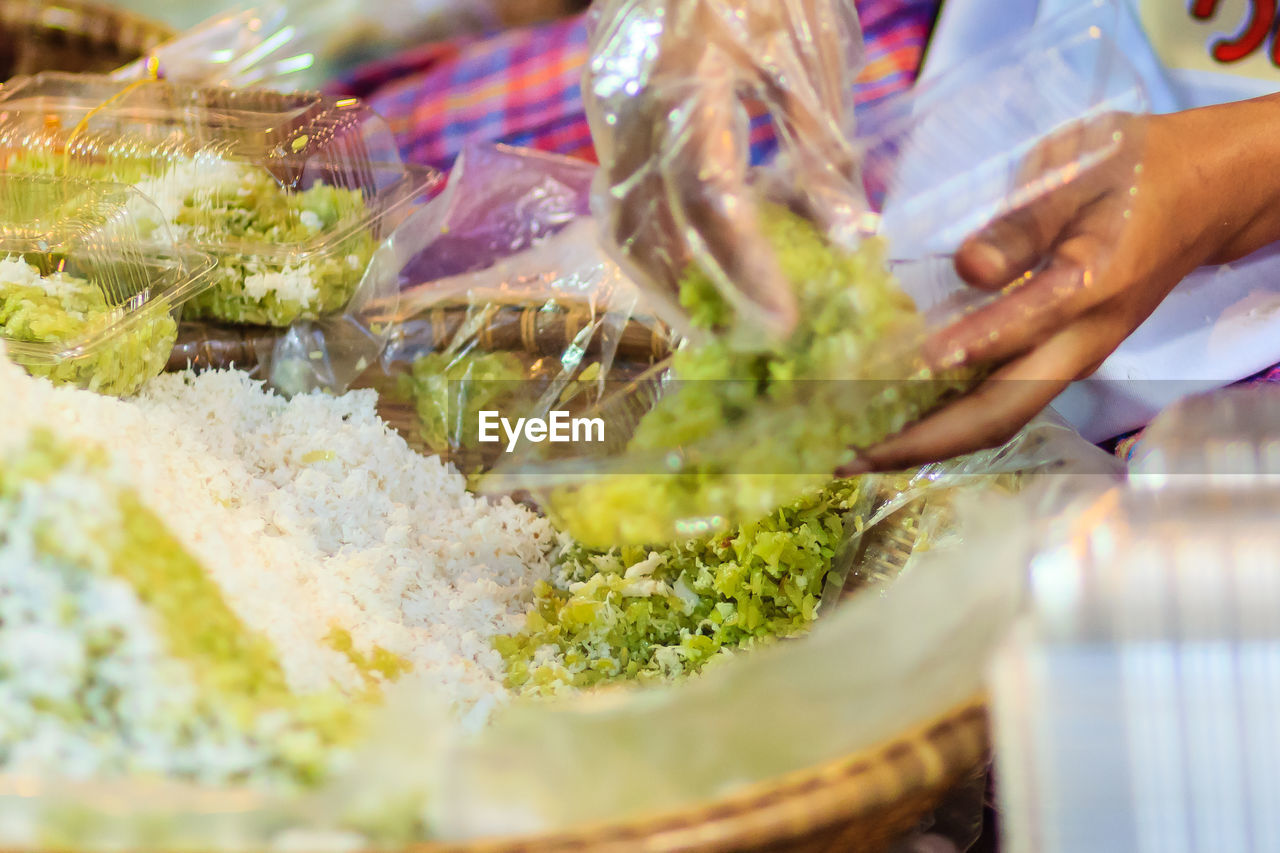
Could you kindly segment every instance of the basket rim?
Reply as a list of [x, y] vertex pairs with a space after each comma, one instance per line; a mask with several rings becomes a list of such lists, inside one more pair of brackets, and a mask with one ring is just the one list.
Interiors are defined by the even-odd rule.
[[692, 850], [702, 853], [727, 853], [748, 844], [752, 847], [781, 842], [852, 819], [869, 816], [878, 809], [910, 795], [944, 790], [987, 759], [990, 749], [986, 694], [981, 692], [933, 719], [905, 730], [887, 742], [742, 788], [728, 795], [655, 814], [610, 821], [592, 822], [568, 829], [523, 836], [493, 836], [461, 841], [422, 842], [405, 847], [403, 853], [547, 853], [564, 850]]

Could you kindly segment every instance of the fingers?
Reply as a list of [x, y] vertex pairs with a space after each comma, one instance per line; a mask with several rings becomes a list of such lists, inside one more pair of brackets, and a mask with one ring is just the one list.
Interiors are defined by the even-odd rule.
[[874, 471], [900, 470], [1002, 445], [1046, 407], [1072, 382], [1091, 376], [1127, 334], [1131, 326], [1122, 314], [1103, 304], [1056, 334], [1041, 346], [1003, 366], [971, 392], [874, 447], [860, 450], [857, 461], [839, 474], [846, 476]]
[[888, 441], [859, 453], [857, 460], [838, 476], [856, 476], [864, 473], [908, 470], [929, 464], [1003, 446], [1065, 390], [1069, 383], [1052, 381], [1030, 382], [999, 379], [989, 381], [967, 396], [914, 425]]
[[[927, 364], [941, 370], [965, 365], [997, 363], [1023, 353], [1040, 344], [1080, 316], [1116, 295], [1117, 290], [1133, 283], [1133, 270], [1124, 265], [1117, 266], [1116, 247], [1123, 242], [1116, 230], [1124, 227], [1128, 193], [1121, 200], [1109, 196], [1076, 209], [1068, 224], [1058, 227], [1047, 204], [1035, 222], [1019, 226], [1011, 219], [1004, 220], [1010, 228], [1024, 228], [1034, 236], [1010, 239], [1037, 240], [1036, 233], [1045, 234], [1056, 231], [1048, 265], [1006, 286], [1006, 292], [975, 311], [961, 317], [932, 336], [923, 347]], [[967, 256], [957, 256], [956, 265], [967, 264], [971, 275], [977, 262], [971, 255], [981, 253], [971, 244], [966, 244]]]
[[993, 221], [981, 231], [968, 238], [956, 252], [954, 264], [957, 272], [969, 285], [988, 290], [1001, 289], [1034, 267], [1048, 255], [1078, 212], [1074, 200], [1063, 196], [1050, 196], [1020, 210], [1016, 210]]
[[925, 341], [922, 353], [927, 364], [935, 370], [947, 370], [970, 365], [997, 364], [1022, 354], [1044, 343], [1058, 330], [1107, 297], [1094, 280], [1096, 273], [1088, 260], [1074, 260], [1058, 257], [1047, 267], [1007, 294], [960, 318]]
[[996, 290], [1004, 287], [1031, 270], [1073, 233], [1111, 231], [1117, 227], [1114, 221], [1106, 221], [1104, 214], [1118, 218], [1123, 209], [1103, 202], [1109, 189], [1092, 181], [1082, 181], [1044, 191], [1032, 201], [999, 217], [964, 242], [955, 254], [955, 266], [958, 274], [969, 284], [981, 289]]
[[1069, 383], [1065, 381], [1019, 381], [1004, 377], [993, 377], [968, 394], [883, 443], [860, 452], [854, 464], [837, 473], [842, 477], [875, 471], [902, 470], [1005, 444], [1024, 425], [1047, 406]]

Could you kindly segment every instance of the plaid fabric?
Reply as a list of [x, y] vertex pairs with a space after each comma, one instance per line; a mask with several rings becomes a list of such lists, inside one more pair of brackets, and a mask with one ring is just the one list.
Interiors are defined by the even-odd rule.
[[[447, 168], [466, 143], [493, 141], [594, 160], [579, 87], [587, 52], [585, 23], [581, 16], [550, 24], [448, 43], [425, 45], [365, 67], [331, 87], [336, 93], [362, 98], [387, 119], [407, 160]], [[856, 87], [859, 104], [877, 101], [912, 85], [940, 0], [858, 0], [868, 61]], [[776, 144], [768, 116], [754, 115], [751, 124], [752, 158], [758, 163], [772, 153]]]

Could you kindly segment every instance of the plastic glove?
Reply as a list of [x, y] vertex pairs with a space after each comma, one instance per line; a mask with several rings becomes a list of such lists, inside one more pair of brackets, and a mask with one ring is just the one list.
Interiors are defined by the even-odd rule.
[[835, 241], [850, 242], [865, 206], [852, 145], [852, 83], [862, 55], [861, 33], [852, 0], [604, 0], [591, 15], [591, 60], [583, 82], [586, 110], [601, 165], [592, 202], [616, 260], [680, 323], [674, 297], [679, 276], [692, 259], [704, 266], [747, 327], [785, 334], [796, 320], [790, 289], [758, 227], [749, 165], [747, 99], [763, 102], [779, 131], [789, 203], [819, 223]]

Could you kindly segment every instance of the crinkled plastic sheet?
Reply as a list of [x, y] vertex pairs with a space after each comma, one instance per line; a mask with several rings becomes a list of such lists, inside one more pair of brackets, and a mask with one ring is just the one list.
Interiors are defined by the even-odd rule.
[[[502, 446], [479, 447], [474, 436], [478, 401], [499, 398], [492, 406], [508, 417], [545, 415], [551, 408], [569, 405], [573, 396], [594, 399], [605, 386], [641, 372], [671, 349], [672, 337], [645, 307], [636, 288], [600, 249], [594, 220], [587, 215], [587, 193], [594, 167], [584, 162], [500, 146], [475, 145], [464, 150], [445, 190], [423, 212], [424, 245], [403, 272], [409, 281], [385, 318], [392, 339], [379, 365], [365, 373], [357, 384], [380, 390], [382, 415], [423, 450], [444, 454], [468, 471], [488, 466]], [[443, 416], [444, 435], [437, 429], [428, 440], [416, 407], [414, 365], [427, 357], [434, 373], [453, 377], [437, 385], [434, 410]], [[496, 358], [504, 368], [498, 376], [483, 369]]]

